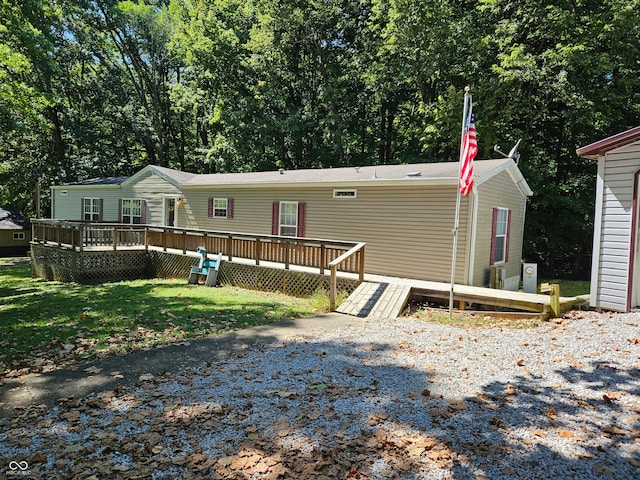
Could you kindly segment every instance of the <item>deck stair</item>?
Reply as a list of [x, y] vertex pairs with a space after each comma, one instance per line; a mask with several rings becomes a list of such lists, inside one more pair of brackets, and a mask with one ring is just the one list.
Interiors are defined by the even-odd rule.
[[407, 303], [411, 290], [411, 286], [391, 283], [362, 282], [356, 289], [337, 309], [338, 312], [360, 317], [391, 319], [398, 317]]

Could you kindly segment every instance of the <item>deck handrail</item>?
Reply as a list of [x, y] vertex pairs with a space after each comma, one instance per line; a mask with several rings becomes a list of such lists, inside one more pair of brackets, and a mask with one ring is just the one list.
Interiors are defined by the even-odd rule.
[[329, 263], [330, 273], [330, 287], [329, 291], [330, 307], [330, 311], [336, 310], [337, 290], [337, 268], [344, 262], [355, 256], [357, 258], [356, 262], [361, 266], [358, 272], [360, 282], [364, 281], [364, 255], [366, 243], [362, 242], [352, 247], [352, 248]]
[[[290, 265], [318, 268], [321, 274], [331, 268], [346, 272], [364, 274], [364, 255], [345, 255], [361, 244], [345, 241], [328, 239], [301, 237], [290, 237], [239, 232], [227, 232], [188, 228], [152, 225], [109, 223], [47, 219], [32, 219], [32, 243], [53, 243], [62, 248], [71, 248], [80, 251], [88, 247], [113, 249], [135, 247], [171, 249], [181, 250], [184, 255], [188, 251], [195, 251], [201, 246], [211, 253], [222, 252], [230, 261], [235, 257], [253, 260], [257, 266], [263, 261], [282, 263], [288, 269]], [[335, 260], [340, 260], [335, 266], [331, 267]]]

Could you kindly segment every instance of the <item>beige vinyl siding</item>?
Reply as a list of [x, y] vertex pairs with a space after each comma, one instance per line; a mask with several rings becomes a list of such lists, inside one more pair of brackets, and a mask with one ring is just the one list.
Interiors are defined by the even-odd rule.
[[526, 204], [526, 199], [523, 194], [514, 183], [508, 172], [504, 171], [478, 186], [478, 203], [473, 275], [472, 284], [478, 286], [490, 286], [490, 258], [492, 227], [492, 216], [493, 208], [498, 207], [511, 209], [508, 262], [504, 263], [507, 279], [511, 279], [509, 287], [517, 290], [521, 266], [523, 242], [523, 235]]
[[[136, 182], [131, 184], [124, 183], [119, 193], [120, 198], [142, 199], [146, 201], [146, 223], [150, 225], [164, 225], [164, 199], [168, 196], [182, 196], [182, 191], [164, 179], [154, 174], [149, 173], [142, 178], [138, 178]], [[181, 209], [178, 209], [178, 213], [177, 226], [187, 227], [185, 219], [180, 217]], [[116, 201], [116, 206], [115, 219], [118, 215], [118, 205]]]
[[604, 166], [604, 184], [599, 243], [600, 247], [599, 252], [594, 252], [599, 258], [597, 289], [595, 305], [601, 308], [625, 311], [627, 307], [630, 249], [634, 178], [635, 174], [640, 168], [640, 144], [636, 143], [610, 152], [606, 154]]
[[[9, 252], [13, 249], [24, 247], [28, 247], [31, 237], [31, 230], [0, 230], [0, 253], [4, 248]], [[14, 239], [14, 233], [24, 233], [24, 239]]]
[[[189, 227], [215, 230], [271, 234], [272, 203], [276, 201], [296, 201], [306, 203], [305, 236], [310, 237], [362, 242], [366, 242], [366, 269], [368, 273], [385, 274], [442, 281], [450, 281], [452, 242], [452, 230], [455, 212], [455, 187], [443, 187], [409, 185], [405, 186], [348, 186], [357, 189], [357, 198], [333, 198], [333, 187], [285, 187], [275, 188], [219, 187], [185, 189], [186, 202], [183, 213]], [[234, 219], [207, 218], [207, 200], [211, 197], [228, 197], [234, 199]], [[461, 213], [456, 273], [457, 281], [462, 282], [465, 274], [465, 251], [467, 231], [467, 202], [465, 198]]]

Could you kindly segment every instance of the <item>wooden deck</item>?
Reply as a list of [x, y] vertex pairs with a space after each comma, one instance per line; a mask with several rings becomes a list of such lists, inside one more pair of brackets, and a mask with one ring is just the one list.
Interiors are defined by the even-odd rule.
[[[448, 306], [451, 285], [447, 283], [366, 274], [364, 283], [339, 307], [338, 311], [349, 314], [364, 317], [395, 318], [400, 314], [409, 297], [429, 299], [442, 302]], [[544, 318], [553, 317], [550, 295], [535, 294], [455, 284], [454, 289], [454, 302], [459, 306], [463, 301], [466, 308], [475, 305], [497, 307], [505, 309], [526, 312], [533, 312], [539, 314]], [[587, 295], [578, 297], [560, 297], [560, 311], [563, 312], [589, 301]]]

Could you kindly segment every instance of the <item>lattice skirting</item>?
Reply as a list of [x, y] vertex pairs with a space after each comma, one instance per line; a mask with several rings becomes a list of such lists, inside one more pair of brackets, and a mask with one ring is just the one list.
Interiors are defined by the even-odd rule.
[[[226, 262], [222, 262], [217, 283], [224, 285], [228, 285], [255, 290], [280, 292], [291, 296], [306, 297], [321, 289], [329, 292], [329, 277], [325, 275], [266, 267]], [[355, 290], [359, 283], [358, 281], [339, 277], [337, 281], [337, 291], [344, 291], [349, 294]]]
[[[33, 243], [31, 247], [32, 271], [34, 276], [56, 281], [86, 283], [94, 283], [141, 278], [184, 278], [186, 282], [191, 267], [198, 264], [199, 257], [152, 250], [85, 251], [81, 252]], [[217, 284], [263, 291], [272, 291], [294, 296], [306, 297], [321, 289], [329, 291], [329, 277], [325, 275], [222, 261]], [[356, 280], [338, 277], [338, 291], [352, 293], [360, 282]]]
[[145, 278], [149, 276], [147, 272], [147, 259], [145, 250], [131, 250], [117, 251], [109, 250], [77, 252], [73, 250], [35, 244], [31, 244], [32, 271], [35, 276], [54, 281], [85, 283], [99, 283], [107, 281], [114, 281], [128, 279]]

